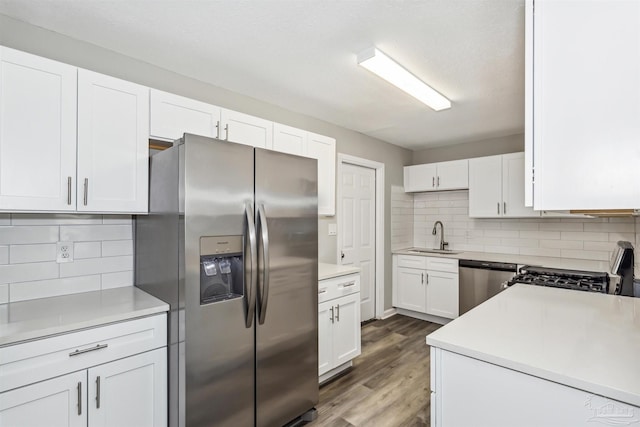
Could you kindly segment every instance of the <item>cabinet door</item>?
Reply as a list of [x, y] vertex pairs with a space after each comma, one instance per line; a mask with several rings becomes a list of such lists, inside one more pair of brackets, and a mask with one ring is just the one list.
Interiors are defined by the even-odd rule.
[[273, 146], [273, 122], [231, 110], [221, 109], [221, 138], [229, 141], [261, 148], [271, 149]]
[[0, 394], [0, 426], [7, 427], [82, 427], [87, 426], [87, 394], [86, 390], [87, 378], [87, 370], [77, 372], [5, 392]]
[[458, 317], [459, 307], [459, 277], [457, 273], [451, 273], [427, 270], [426, 303], [426, 313], [433, 315], [452, 319]]
[[502, 156], [493, 156], [469, 159], [469, 217], [485, 217], [487, 218], [500, 217], [502, 214]]
[[640, 136], [640, 10], [640, 1], [535, 1], [534, 27], [533, 46], [533, 98], [526, 101], [534, 107], [533, 127], [535, 175], [534, 194], [534, 207], [539, 210], [640, 208], [640, 151], [637, 146]]
[[425, 270], [399, 267], [397, 269], [397, 284], [396, 282], [397, 307], [424, 313], [426, 309], [425, 300]]
[[78, 162], [77, 211], [146, 213], [148, 209], [148, 146], [149, 124], [149, 91], [146, 87], [89, 71], [80, 69], [78, 73]]
[[220, 108], [213, 105], [158, 90], [150, 89], [150, 138], [173, 141], [182, 137], [185, 132], [209, 137], [219, 137]]
[[90, 427], [162, 427], [167, 425], [167, 374], [166, 347], [156, 350], [129, 357], [88, 369], [89, 395], [88, 404], [89, 423]]
[[357, 356], [361, 354], [360, 304], [360, 294], [356, 293], [334, 300], [335, 319], [333, 335], [334, 339], [334, 347], [333, 352], [335, 356], [335, 365], [338, 366], [349, 361]]
[[437, 172], [436, 183], [438, 190], [446, 190], [465, 189], [469, 187], [468, 172], [468, 165], [469, 161], [467, 159], [463, 160], [451, 161], [437, 163]]
[[45, 210], [58, 211], [75, 210], [76, 159], [77, 68], [71, 66], [4, 47], [0, 48], [0, 210]]
[[437, 168], [436, 164], [420, 164], [422, 165], [404, 166], [404, 186], [405, 192], [433, 191], [437, 191], [437, 185], [436, 181], [437, 173]]
[[318, 358], [319, 362], [318, 373], [319, 376], [325, 373], [335, 367], [333, 360], [333, 327], [335, 320], [333, 317], [333, 300], [319, 304], [318, 343]]
[[307, 156], [318, 160], [318, 214], [330, 216], [335, 215], [335, 203], [336, 147], [336, 139], [312, 133], [308, 133], [308, 147]]
[[524, 202], [525, 193], [524, 172], [524, 152], [503, 155], [502, 166], [502, 184], [503, 206], [503, 216], [508, 217], [541, 217], [540, 211], [535, 211], [530, 207], [525, 207]]
[[308, 132], [295, 128], [277, 123], [274, 123], [273, 150], [285, 153], [303, 156], [307, 154], [307, 150]]

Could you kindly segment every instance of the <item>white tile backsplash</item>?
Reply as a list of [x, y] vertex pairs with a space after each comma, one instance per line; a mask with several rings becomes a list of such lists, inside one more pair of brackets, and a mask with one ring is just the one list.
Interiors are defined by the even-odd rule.
[[[128, 215], [37, 214], [0, 214], [0, 304], [9, 302], [133, 285], [133, 262], [132, 217]], [[56, 259], [56, 245], [57, 241], [68, 241], [74, 243], [74, 258], [73, 262], [57, 264]]]
[[[474, 219], [468, 217], [468, 190], [461, 191], [406, 194], [404, 198], [392, 191], [392, 218], [392, 239], [395, 232], [394, 225], [404, 224], [407, 220], [407, 212], [397, 210], [400, 199], [406, 205], [408, 197], [413, 197], [413, 239], [409, 242], [397, 240], [393, 243], [405, 243], [404, 247], [413, 246], [437, 248], [439, 243], [440, 229], [436, 237], [432, 235], [433, 223], [438, 220], [443, 221], [445, 228], [445, 240], [450, 243], [449, 248], [459, 250], [557, 257], [608, 261], [616, 240], [627, 240], [635, 243], [637, 248], [640, 244], [640, 218], [588, 218], [584, 217], [568, 218], [553, 217], [535, 218]], [[636, 262], [636, 272], [640, 271], [640, 263]]]
[[13, 264], [30, 263], [49, 261], [56, 261], [56, 243], [50, 243], [48, 244], [24, 245], [11, 245], [9, 248], [9, 263]]
[[13, 302], [41, 298], [69, 294], [100, 290], [101, 288], [101, 279], [100, 275], [92, 275], [90, 276], [68, 278], [60, 278], [48, 280], [13, 283], [10, 286], [10, 301]]

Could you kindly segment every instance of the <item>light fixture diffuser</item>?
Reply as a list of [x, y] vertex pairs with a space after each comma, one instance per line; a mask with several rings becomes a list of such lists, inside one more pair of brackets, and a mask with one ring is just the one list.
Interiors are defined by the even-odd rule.
[[425, 104], [436, 111], [451, 108], [451, 101], [442, 95], [376, 48], [372, 47], [360, 53], [357, 57], [358, 64], [382, 78]]

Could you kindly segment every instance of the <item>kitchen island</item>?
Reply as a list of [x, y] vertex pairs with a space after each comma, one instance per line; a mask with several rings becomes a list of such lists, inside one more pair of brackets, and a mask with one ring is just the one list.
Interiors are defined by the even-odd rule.
[[433, 426], [516, 426], [640, 425], [640, 299], [536, 286], [516, 284], [428, 336], [427, 342], [431, 347], [431, 405]]

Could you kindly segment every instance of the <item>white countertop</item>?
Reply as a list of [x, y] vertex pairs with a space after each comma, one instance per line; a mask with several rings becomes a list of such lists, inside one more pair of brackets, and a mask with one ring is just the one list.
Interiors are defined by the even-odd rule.
[[427, 336], [427, 344], [511, 369], [638, 406], [640, 406], [640, 298], [626, 297], [528, 285], [516, 284]]
[[611, 271], [608, 261], [601, 261], [552, 257], [531, 256], [525, 255], [464, 251], [454, 254], [420, 253], [411, 251], [412, 248], [393, 250], [392, 254], [399, 254], [419, 256], [438, 257], [494, 262], [514, 263], [520, 265], [525, 265], [540, 266], [552, 268], [560, 268], [592, 271], [607, 272]]
[[169, 305], [135, 287], [124, 287], [101, 291], [97, 291], [17, 302], [0, 305], [0, 346], [10, 345], [21, 341], [41, 338], [47, 336], [124, 320], [165, 312], [169, 310]]
[[345, 266], [334, 264], [324, 263], [318, 262], [318, 280], [323, 280], [331, 278], [360, 272], [360, 269], [358, 267], [350, 266]]

